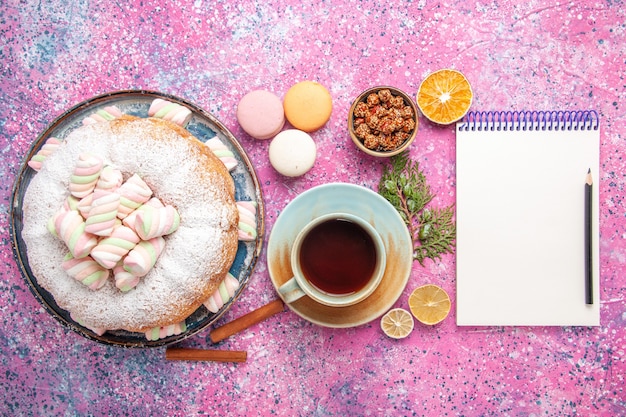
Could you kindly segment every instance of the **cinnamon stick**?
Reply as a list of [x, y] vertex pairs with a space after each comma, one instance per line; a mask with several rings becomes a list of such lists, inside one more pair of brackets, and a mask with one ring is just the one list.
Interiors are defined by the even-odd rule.
[[182, 348], [166, 348], [166, 360], [195, 361], [205, 361], [228, 362], [245, 362], [247, 359], [247, 351], [208, 350], [204, 349]]
[[271, 302], [224, 325], [213, 330], [210, 334], [211, 342], [216, 343], [249, 327], [279, 312], [283, 311], [284, 307], [282, 300], [278, 299]]

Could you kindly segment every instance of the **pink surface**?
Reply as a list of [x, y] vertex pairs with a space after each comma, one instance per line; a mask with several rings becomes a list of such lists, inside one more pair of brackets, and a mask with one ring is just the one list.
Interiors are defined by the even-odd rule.
[[[284, 0], [262, 3], [156, 1], [85, 3], [59, 1], [31, 2], [8, 0], [0, 10], [1, 65], [0, 150], [1, 154], [0, 297], [0, 415], [290, 415], [609, 416], [626, 415], [626, 304], [624, 293], [626, 287], [625, 144], [626, 12], [622, 1], [584, 1], [551, 5], [529, 0], [516, 7], [512, 2], [340, 1], [310, 5]], [[267, 237], [280, 211], [299, 193], [316, 185], [340, 180], [376, 189], [383, 162], [356, 151], [345, 128], [350, 101], [368, 87], [384, 84], [396, 86], [413, 95], [427, 73], [447, 66], [464, 71], [475, 91], [474, 110], [503, 110], [596, 109], [601, 115], [600, 225], [601, 229], [601, 328], [458, 328], [454, 314], [435, 328], [418, 325], [409, 338], [397, 342], [382, 335], [378, 321], [357, 328], [332, 330], [316, 326], [287, 311], [220, 343], [216, 348], [248, 351], [248, 362], [239, 364], [165, 362], [164, 349], [138, 350], [109, 347], [91, 342], [66, 329], [46, 313], [31, 294], [16, 265], [10, 247], [8, 220], [10, 191], [24, 154], [40, 132], [68, 107], [95, 95], [122, 89], [150, 89], [181, 96], [210, 111], [236, 135], [257, 168], [265, 196]], [[268, 163], [268, 141], [257, 141], [244, 134], [236, 120], [236, 106], [243, 94], [263, 87], [281, 96], [295, 83], [309, 78], [327, 86], [335, 102], [330, 122], [312, 135], [319, 149], [316, 165], [304, 177], [289, 179], [278, 175]], [[423, 119], [410, 153], [422, 166], [441, 206], [455, 201], [455, 136], [453, 126], [437, 127]], [[275, 298], [264, 250], [248, 288], [218, 324], [225, 323]], [[455, 256], [447, 255], [439, 262], [416, 263], [408, 285], [396, 306], [405, 306], [411, 289], [428, 282], [440, 285], [455, 297]], [[211, 347], [207, 331], [185, 342], [184, 346]]]

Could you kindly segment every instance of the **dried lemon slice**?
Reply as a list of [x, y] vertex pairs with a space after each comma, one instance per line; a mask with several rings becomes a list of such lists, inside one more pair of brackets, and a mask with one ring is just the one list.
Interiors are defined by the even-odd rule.
[[442, 69], [428, 75], [421, 84], [418, 90], [416, 98], [417, 104], [422, 114], [430, 120], [436, 123], [446, 125], [460, 120], [467, 112], [472, 104], [473, 94], [470, 84], [464, 75], [460, 71], [449, 69]]
[[412, 331], [414, 327], [414, 321], [412, 316], [407, 310], [400, 308], [396, 308], [387, 312], [381, 319], [381, 327], [384, 333], [388, 336], [395, 339], [399, 339], [407, 337]]
[[450, 312], [451, 304], [450, 299], [446, 291], [434, 284], [429, 284], [416, 288], [409, 297], [408, 303], [412, 314], [421, 322], [428, 325], [434, 325], [444, 320]]

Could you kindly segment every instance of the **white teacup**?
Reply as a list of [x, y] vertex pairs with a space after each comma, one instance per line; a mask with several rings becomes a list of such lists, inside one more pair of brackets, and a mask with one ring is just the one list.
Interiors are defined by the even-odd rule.
[[377, 288], [384, 274], [386, 263], [386, 256], [384, 244], [380, 235], [370, 223], [360, 217], [346, 213], [332, 213], [315, 218], [298, 233], [291, 251], [291, 264], [294, 276], [277, 289], [286, 303], [291, 303], [306, 295], [319, 303], [334, 307], [343, 307], [355, 304], [365, 299]]

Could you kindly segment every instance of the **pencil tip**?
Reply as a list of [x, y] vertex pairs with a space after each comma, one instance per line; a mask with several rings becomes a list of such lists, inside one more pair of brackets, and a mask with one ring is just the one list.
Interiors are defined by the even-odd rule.
[[589, 167], [588, 172], [588, 174], [591, 173], [591, 169]]

